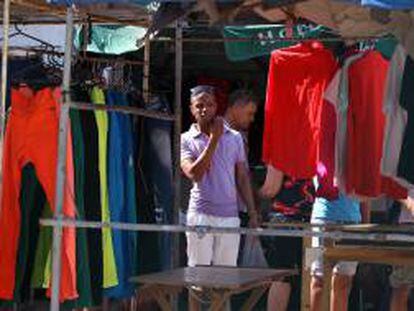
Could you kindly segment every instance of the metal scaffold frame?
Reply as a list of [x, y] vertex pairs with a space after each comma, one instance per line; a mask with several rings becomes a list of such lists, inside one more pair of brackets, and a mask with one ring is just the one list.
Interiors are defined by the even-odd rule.
[[[203, 39], [184, 39], [182, 30], [183, 24], [181, 19], [176, 22], [175, 43], [175, 93], [174, 116], [150, 113], [138, 108], [124, 107], [114, 107], [106, 109], [98, 105], [94, 107], [90, 104], [72, 102], [70, 96], [71, 64], [73, 53], [72, 48], [74, 20], [74, 11], [72, 7], [68, 7], [66, 11], [66, 32], [64, 58], [64, 69], [62, 90], [63, 96], [60, 113], [59, 124], [58, 156], [56, 186], [56, 207], [53, 219], [41, 219], [41, 226], [53, 226], [53, 249], [51, 310], [55, 311], [60, 309], [59, 292], [61, 265], [62, 231], [64, 227], [87, 228], [93, 230], [107, 227], [116, 229], [134, 231], [152, 231], [181, 233], [186, 232], [196, 232], [200, 234], [213, 233], [235, 233], [255, 235], [308, 237], [313, 236], [334, 239], [349, 239], [369, 241], [401, 241], [414, 243], [414, 233], [411, 229], [406, 232], [391, 233], [386, 231], [382, 232], [371, 232], [361, 233], [344, 231], [346, 226], [333, 227], [328, 231], [314, 231], [312, 226], [305, 227], [299, 224], [294, 224], [275, 226], [267, 229], [191, 227], [172, 225], [165, 225], [94, 222], [84, 221], [77, 221], [65, 218], [62, 213], [65, 175], [66, 171], [66, 154], [69, 114], [69, 109], [84, 109], [89, 110], [104, 109], [148, 117], [174, 121], [174, 141], [173, 145], [174, 159], [174, 221], [177, 225], [180, 202], [181, 186], [180, 175], [180, 147], [182, 92], [183, 42], [190, 41], [204, 43]], [[3, 26], [4, 38], [2, 52], [0, 128], [0, 163], [2, 163], [4, 133], [6, 116], [6, 96], [10, 15], [10, 6], [11, 0], [3, 0]], [[143, 89], [146, 99], [148, 99], [149, 85], [149, 73], [150, 41], [148, 37], [145, 49]], [[174, 265], [178, 265], [179, 252], [178, 239], [174, 239]], [[0, 192], [2, 183], [2, 170], [0, 165]], [[216, 40], [222, 42], [222, 38]], [[212, 42], [210, 38], [207, 42]]]
[[[182, 25], [178, 23], [176, 29], [176, 35], [181, 38], [176, 40], [175, 89], [175, 101], [174, 108], [175, 116], [165, 113], [158, 113], [140, 108], [119, 106], [105, 107], [94, 105], [87, 103], [72, 102], [70, 96], [70, 89], [73, 41], [74, 15], [74, 7], [68, 7], [66, 11], [66, 28], [62, 93], [62, 101], [59, 119], [58, 156], [55, 200], [56, 206], [54, 213], [53, 234], [52, 257], [52, 279], [51, 310], [59, 310], [60, 306], [59, 297], [59, 291], [61, 275], [61, 260], [62, 232], [65, 225], [63, 211], [64, 184], [66, 176], [66, 154], [68, 131], [69, 109], [90, 110], [100, 110], [115, 111], [128, 114], [163, 120], [174, 121], [174, 162], [179, 163], [181, 123], [181, 118], [176, 116], [181, 114], [182, 55]], [[6, 98], [9, 39], [10, 16], [11, 10], [11, 0], [4, 0], [3, 5], [3, 33], [2, 62], [2, 72], [0, 122], [0, 162], [2, 164], [3, 146], [6, 118]], [[148, 36], [145, 41], [145, 48], [144, 58], [143, 85], [145, 103], [149, 101], [150, 51], [150, 39]], [[174, 221], [178, 220], [179, 196], [175, 191], [174, 202]], [[175, 165], [174, 174], [174, 184], [180, 184], [180, 176], [179, 166]], [[178, 264], [178, 247], [174, 247], [174, 264]], [[0, 165], [0, 192], [2, 183], [2, 169]], [[178, 246], [179, 240], [174, 238], [174, 244]], [[58, 15], [62, 15], [61, 9]]]

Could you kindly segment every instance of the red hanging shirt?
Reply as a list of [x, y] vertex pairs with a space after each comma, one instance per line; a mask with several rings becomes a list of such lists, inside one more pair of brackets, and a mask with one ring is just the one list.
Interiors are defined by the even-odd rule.
[[377, 197], [384, 193], [396, 199], [406, 198], [407, 194], [407, 190], [389, 178], [383, 177], [380, 172], [380, 166], [382, 154], [384, 132], [385, 126], [385, 117], [382, 110], [384, 92], [389, 63], [378, 51], [371, 51], [353, 63], [349, 68], [349, 102], [347, 124], [347, 150], [346, 169], [346, 189], [348, 193], [371, 197]]
[[318, 143], [320, 139], [321, 117], [324, 91], [337, 68], [337, 63], [332, 53], [319, 42], [313, 41], [301, 43], [292, 47], [277, 50], [272, 53], [270, 61], [265, 109], [265, 123], [263, 141], [263, 158], [264, 162], [272, 165], [276, 168], [295, 178], [312, 178], [316, 173], [316, 169], [318, 149]]

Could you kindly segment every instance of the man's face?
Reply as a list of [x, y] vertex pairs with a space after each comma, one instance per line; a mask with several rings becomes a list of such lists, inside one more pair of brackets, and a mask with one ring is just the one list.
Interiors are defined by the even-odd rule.
[[212, 121], [216, 115], [217, 111], [217, 104], [214, 95], [207, 93], [203, 93], [191, 99], [191, 112], [195, 119], [197, 123], [202, 124], [206, 124]]
[[236, 127], [240, 130], [248, 130], [254, 120], [257, 109], [257, 108], [255, 104], [256, 103], [250, 102], [244, 105], [235, 105], [234, 108], [234, 122]]

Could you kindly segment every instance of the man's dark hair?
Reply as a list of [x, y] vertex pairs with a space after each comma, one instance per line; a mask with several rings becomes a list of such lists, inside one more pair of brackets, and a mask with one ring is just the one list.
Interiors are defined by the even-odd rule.
[[228, 104], [230, 108], [231, 107], [237, 105], [246, 105], [251, 102], [255, 104], [257, 103], [257, 99], [253, 92], [249, 90], [244, 89], [240, 89], [231, 93]]

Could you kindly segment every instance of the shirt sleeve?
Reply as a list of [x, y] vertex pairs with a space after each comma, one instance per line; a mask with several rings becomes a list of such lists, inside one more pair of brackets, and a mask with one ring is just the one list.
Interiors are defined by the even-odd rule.
[[334, 77], [330, 82], [324, 93], [324, 99], [328, 101], [330, 103], [336, 108], [338, 108], [340, 103], [339, 102], [339, 89], [341, 74], [342, 72], [340, 68], [336, 73]]
[[262, 156], [263, 162], [268, 163], [268, 164], [272, 162], [272, 143], [274, 131], [273, 129], [274, 125], [274, 111], [276, 103], [276, 90], [275, 75], [276, 67], [275, 63], [274, 54], [272, 54], [269, 61], [269, 66], [267, 84], [266, 96], [265, 107], [265, 111], [264, 128], [263, 137]]
[[404, 132], [408, 121], [407, 112], [400, 105], [403, 78], [406, 61], [407, 56], [403, 47], [399, 45], [396, 49], [391, 60], [387, 78], [387, 86], [385, 90], [383, 105], [383, 110], [386, 119], [383, 143], [383, 155], [381, 161], [381, 173], [386, 176], [396, 176], [400, 153], [403, 142]]
[[236, 159], [236, 163], [245, 162], [247, 162], [247, 160], [244, 143], [241, 134], [238, 133], [236, 136], [237, 146]]
[[191, 147], [187, 137], [185, 135], [181, 135], [181, 149], [180, 153], [181, 161], [185, 159], [190, 159], [194, 160], [195, 156], [193, 151]]

